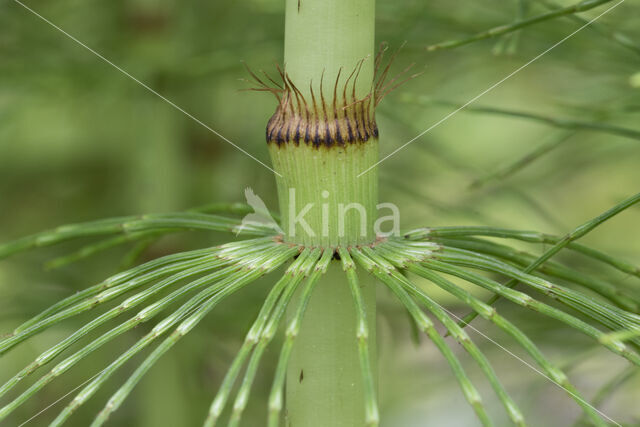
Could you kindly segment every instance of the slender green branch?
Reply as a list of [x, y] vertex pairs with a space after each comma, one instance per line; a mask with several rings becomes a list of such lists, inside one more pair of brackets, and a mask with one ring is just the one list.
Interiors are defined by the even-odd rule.
[[[609, 38], [620, 45], [631, 50], [637, 54], [640, 54], [640, 46], [625, 34], [596, 22], [592, 22], [589, 27], [592, 30], [604, 36]], [[551, 10], [557, 10], [563, 7], [562, 6], [553, 1], [541, 0], [535, 0]], [[581, 25], [584, 25], [590, 21], [577, 15], [572, 14], [565, 16], [568, 18], [576, 22]]]
[[[134, 328], [141, 323], [149, 320], [181, 296], [194, 289], [201, 287], [219, 279], [235, 280], [244, 277], [248, 271], [259, 270], [264, 262], [268, 262], [271, 256], [277, 257], [279, 253], [272, 251], [267, 251], [253, 258], [253, 265], [244, 265], [238, 272], [239, 264], [221, 271], [212, 273], [186, 285], [159, 301], [143, 309], [135, 316], [104, 334], [58, 364], [47, 374], [42, 377], [17, 398], [0, 410], [0, 419], [5, 417], [43, 387], [68, 370], [74, 365], [92, 352], [121, 334]], [[32, 373], [36, 368], [49, 361], [64, 349], [68, 345], [67, 341], [73, 341], [68, 339], [46, 351], [33, 363], [7, 382], [2, 388], [2, 395], [9, 390], [26, 375]], [[84, 327], [71, 337], [82, 335], [95, 327], [105, 317], [100, 317]], [[214, 284], [211, 290], [217, 289]]]
[[[483, 236], [514, 239], [531, 243], [538, 243], [555, 245], [561, 241], [562, 237], [555, 236], [534, 231], [525, 231], [479, 226], [455, 226], [453, 227], [439, 227], [418, 229], [406, 233], [405, 236], [410, 239], [416, 239], [448, 237], [457, 238], [471, 236]], [[640, 267], [632, 264], [626, 261], [573, 241], [566, 245], [566, 248], [609, 265], [614, 268], [622, 272], [639, 277], [640, 277]]]
[[[607, 334], [572, 315], [535, 299], [524, 293], [507, 287], [500, 283], [473, 272], [461, 268], [451, 264], [435, 260], [431, 260], [424, 264], [429, 269], [452, 275], [477, 285], [501, 296], [519, 305], [560, 321], [573, 328], [598, 341]], [[617, 341], [601, 342], [601, 344], [613, 352], [640, 366], [640, 356], [629, 349], [623, 342]]]
[[[149, 297], [174, 283], [192, 275], [182, 272], [158, 283], [151, 288], [126, 300], [122, 303], [89, 322], [62, 341], [44, 352], [33, 362], [24, 368], [0, 388], [0, 397], [14, 387], [18, 382], [55, 358], [56, 356], [90, 332], [108, 321], [141, 303]], [[108, 338], [104, 336], [92, 343], [92, 348], [95, 349], [110, 339], [136, 326], [143, 321], [147, 321], [187, 292], [224, 277], [236, 271], [241, 262], [248, 260], [254, 265], [259, 265], [271, 255], [277, 255], [282, 249], [277, 247], [263, 250], [256, 256], [250, 256], [253, 252], [249, 252], [243, 257], [238, 257], [237, 266], [231, 266], [185, 285], [153, 304], [143, 309], [135, 316], [111, 332], [112, 336]], [[222, 264], [216, 260], [212, 262], [201, 271], [203, 272], [216, 268]]]
[[[594, 229], [614, 216], [634, 205], [640, 201], [640, 193], [628, 198], [605, 212], [579, 226], [554, 243], [554, 246], [545, 251], [538, 259], [523, 270], [523, 273], [528, 273], [533, 271], [565, 247], [572, 247], [572, 242], [584, 236]], [[467, 324], [476, 317], [475, 313], [471, 313], [463, 318], [463, 324]], [[487, 303], [491, 305], [499, 299], [498, 293]], [[512, 288], [518, 282], [515, 280], [510, 280], [507, 285]], [[584, 253], [586, 255], [593, 255], [594, 250], [589, 250]], [[539, 234], [535, 233], [531, 236], [535, 239], [540, 238]], [[612, 257], [601, 257], [600, 260], [604, 261]], [[427, 235], [433, 231], [426, 231]], [[485, 227], [480, 229], [487, 230]], [[620, 265], [617, 262], [616, 266]]]
[[61, 310], [87, 298], [97, 294], [103, 291], [132, 280], [148, 272], [152, 272], [157, 269], [172, 264], [204, 256], [212, 253], [212, 248], [207, 248], [170, 255], [150, 261], [146, 263], [115, 275], [97, 284], [73, 294], [54, 304], [16, 328], [14, 334], [22, 331], [50, 316], [61, 311]]
[[[188, 210], [189, 212], [206, 213], [222, 213], [240, 215], [245, 215], [253, 212], [253, 208], [245, 203], [235, 203], [215, 202], [195, 207]], [[269, 212], [273, 215], [275, 213]]]
[[587, 11], [612, 1], [613, 0], [584, 0], [579, 3], [539, 15], [530, 18], [517, 21], [511, 24], [503, 25], [478, 33], [470, 37], [462, 39], [444, 42], [425, 47], [427, 51], [433, 51], [443, 49], [448, 49], [468, 44], [477, 41], [495, 37], [505, 34], [536, 24], [553, 19], [564, 16]]
[[[536, 362], [544, 372], [548, 379], [552, 381], [565, 390], [573, 400], [577, 402], [595, 425], [600, 426], [607, 426], [598, 411], [583, 398], [573, 384], [571, 384], [565, 373], [551, 363], [528, 337], [528, 336], [512, 323], [498, 313], [495, 308], [486, 304], [465, 290], [424, 267], [412, 262], [404, 262], [397, 267], [405, 267], [411, 272], [429, 280], [433, 283], [455, 296], [469, 306], [477, 313], [485, 319], [493, 323], [514, 338], [520, 345]], [[415, 295], [423, 295], [423, 291], [416, 286], [408, 290]]]
[[466, 333], [450, 316], [446, 310], [441, 307], [438, 303], [422, 292], [417, 292], [415, 285], [408, 280], [401, 274], [387, 261], [382, 258], [372, 249], [364, 246], [362, 250], [373, 262], [385, 268], [387, 274], [380, 274], [376, 276], [388, 286], [391, 281], [410, 293], [414, 293], [417, 299], [444, 325], [447, 330], [475, 361], [486, 376], [506, 410], [509, 417], [515, 425], [523, 427], [527, 425], [521, 412], [517, 405], [510, 397], [498, 379], [493, 368], [482, 352], [477, 347]]
[[[189, 307], [189, 312], [195, 308], [195, 312], [188, 317], [145, 359], [123, 385], [109, 400], [103, 409], [93, 421], [91, 427], [101, 426], [106, 422], [110, 414], [117, 409], [142, 377], [157, 361], [165, 353], [202, 320], [205, 315], [224, 298], [257, 278], [259, 274], [249, 274], [212, 296], [198, 307]], [[130, 351], [126, 353], [99, 374], [98, 378], [81, 392], [53, 422], [52, 426], [61, 425], [69, 415], [88, 399], [113, 371], [119, 367], [135, 353]], [[154, 329], [152, 338], [164, 332], [163, 328]], [[176, 322], [161, 323], [168, 328]], [[144, 345], [141, 341], [138, 346]]]
[[[216, 256], [206, 256], [201, 258], [171, 265], [149, 273], [131, 281], [114, 287], [95, 296], [84, 300], [54, 314], [5, 339], [0, 342], [0, 355], [26, 339], [51, 326], [64, 320], [95, 308], [129, 291], [133, 288], [147, 283], [163, 276], [168, 272], [179, 272], [157, 285], [161, 288], [178, 281], [216, 268], [222, 265], [225, 261], [219, 260], [212, 262]], [[126, 300], [122, 303], [123, 307], [133, 306], [140, 299], [141, 301], [154, 294], [155, 287], [151, 288]], [[110, 311], [108, 316], [104, 317], [105, 321], [119, 313], [115, 311]]]
[[[35, 361], [29, 364], [0, 388], [0, 396], [4, 395], [20, 381], [51, 361], [58, 355], [93, 330], [117, 316], [125, 309], [130, 307], [124, 304], [120, 304], [102, 315], [91, 321], [69, 336], [37, 357]], [[205, 276], [201, 279], [189, 283], [158, 302], [144, 308], [138, 314], [93, 342], [91, 349], [95, 349], [100, 345], [143, 322], [148, 321], [165, 307], [176, 300], [183, 294], [190, 290], [229, 274], [232, 269], [227, 269]], [[167, 285], [184, 278], [184, 276], [166, 283]], [[141, 297], [140, 302], [144, 301]]]
[[[291, 256], [291, 250], [279, 247], [274, 250], [264, 251], [257, 255], [252, 257], [251, 263], [243, 262], [203, 277], [182, 287], [155, 303], [143, 309], [135, 316], [104, 334], [58, 364], [47, 374], [42, 377], [27, 390], [12, 402], [0, 410], [0, 419], [2, 419], [48, 383], [66, 371], [89, 354], [114, 338], [144, 322], [149, 320], [180, 297], [193, 290], [209, 284], [214, 281], [222, 280], [216, 284], [206, 289], [212, 292], [235, 280], [240, 280], [254, 271], [262, 272], [265, 266], [269, 265], [274, 259], [284, 261], [283, 256]], [[24, 369], [21, 373], [32, 373], [31, 367], [36, 368], [49, 361], [62, 350], [58, 345], [43, 353], [31, 366]], [[20, 379], [18, 375], [2, 386], [3, 394], [15, 385]], [[81, 335], [85, 329], [93, 329], [100, 318], [78, 331]]]
[[[433, 323], [422, 311], [413, 299], [394, 281], [388, 280], [386, 284], [411, 314], [419, 328], [427, 335], [440, 351], [451, 368], [460, 385], [463, 394], [475, 412], [478, 418], [484, 426], [491, 426], [493, 425], [487, 413], [479, 393], [467, 375], [460, 362], [442, 337], [437, 331]], [[365, 269], [381, 279], [387, 276], [386, 271], [381, 270], [381, 266], [367, 257], [360, 249], [355, 248], [351, 250], [351, 254], [356, 261]]]
[[[560, 279], [583, 286], [589, 289], [612, 302], [622, 309], [636, 313], [640, 310], [640, 300], [626, 293], [611, 283], [577, 271], [552, 261], [548, 261], [536, 269], [547, 276]], [[496, 257], [522, 267], [526, 267], [535, 261], [538, 257], [523, 251], [518, 251], [507, 246], [479, 239], [468, 238], [470, 239], [437, 239], [446, 246], [458, 248]]]
[[163, 231], [151, 231], [153, 232], [130, 233], [109, 238], [82, 247], [73, 253], [62, 256], [49, 261], [45, 265], [45, 269], [56, 269], [78, 261], [128, 242], [134, 242], [153, 237], [159, 237], [166, 233]]
[[[64, 373], [89, 354], [121, 334], [150, 319], [160, 311], [157, 305], [153, 305], [141, 311], [137, 316], [136, 316], [114, 328], [59, 363], [48, 373], [40, 378], [24, 392], [15, 399], [0, 410], [0, 420], [4, 418], [45, 386], [56, 378]], [[15, 377], [2, 387], [7, 391], [17, 382]], [[207, 289], [207, 291], [214, 291], [219, 288], [214, 285]], [[232, 277], [237, 279], [240, 275], [238, 274]], [[222, 284], [228, 283], [223, 280]]]
[[[237, 244], [233, 243], [214, 248], [189, 252], [152, 261], [144, 265], [116, 275], [100, 284], [78, 293], [56, 304], [17, 328], [13, 335], [0, 342], [0, 353], [46, 327], [65, 319], [96, 307], [101, 304], [163, 276], [191, 268], [195, 268], [216, 259], [222, 265], [231, 261], [243, 262], [242, 257], [236, 259], [239, 252], [244, 256], [273, 246], [274, 242], [270, 238], [245, 241]], [[166, 265], [169, 260], [174, 261], [183, 259], [185, 260]], [[147, 270], [152, 270], [145, 274], [138, 274]]]
[[502, 274], [526, 285], [545, 295], [549, 296], [588, 316], [606, 326], [612, 328], [634, 328], [640, 326], [640, 316], [625, 311], [604, 301], [597, 301], [579, 292], [523, 272], [509, 265], [491, 257], [473, 253], [462, 249], [445, 249], [442, 251], [434, 254], [434, 257], [450, 263]]
[[376, 394], [375, 385], [369, 353], [369, 335], [364, 301], [360, 289], [354, 263], [346, 249], [340, 248], [338, 252], [340, 256], [343, 268], [347, 274], [347, 278], [356, 309], [357, 317], [357, 335], [358, 351], [363, 379], [365, 398], [365, 415], [366, 425], [372, 427], [378, 426], [379, 422], [379, 417]]
[[[121, 404], [137, 383], [158, 358], [163, 354], [174, 344], [177, 339], [177, 334], [174, 338], [170, 337], [160, 346], [154, 352], [137, 370], [111, 398], [93, 422], [92, 426], [96, 427], [101, 425], [107, 420], [111, 413], [115, 411]], [[297, 259], [300, 260], [306, 261], [306, 254], [304, 254]]]
[[640, 327], [626, 330], [617, 331], [610, 333], [603, 337], [602, 336], [601, 342], [624, 341], [640, 337]]
[[229, 423], [228, 427], [237, 427], [240, 422], [242, 414], [248, 402], [250, 392], [257, 370], [260, 360], [266, 348], [273, 338], [277, 330], [280, 320], [284, 314], [290, 301], [298, 287], [299, 283], [308, 275], [310, 270], [313, 269], [319, 258], [322, 251], [318, 248], [313, 249], [305, 249], [290, 268], [285, 272], [285, 276], [291, 276], [286, 279], [286, 285], [279, 300], [275, 306], [267, 323], [262, 326], [259, 332], [259, 336], [255, 337], [254, 350], [247, 367], [244, 378], [238, 391]]
[[[168, 230], [202, 230], [235, 232], [240, 225], [240, 221], [216, 215], [186, 212], [186, 213], [153, 214], [138, 216], [132, 216], [108, 219], [62, 226], [49, 231], [42, 232], [0, 245], [0, 259], [7, 257], [16, 253], [35, 248], [53, 245], [77, 238], [125, 233], [135, 233]], [[273, 234], [274, 230], [267, 226], [252, 225], [242, 228], [246, 233], [260, 235]]]
[[[509, 54], [515, 53], [521, 37], [521, 30], [517, 30], [507, 34], [498, 40], [492, 49], [492, 53], [496, 55], [502, 54], [505, 50]], [[518, 0], [518, 5], [516, 15], [516, 22], [520, 21], [524, 19], [529, 8], [529, 0]]]
[[[224, 213], [225, 214], [232, 214], [244, 216], [255, 212], [254, 207], [244, 203], [234, 203], [214, 202], [194, 208], [188, 210], [188, 212], [194, 212], [214, 214]], [[274, 211], [266, 210], [260, 213], [269, 215], [277, 221], [280, 221], [281, 217], [279, 213]]]
[[127, 361], [178, 322], [182, 321], [175, 331], [160, 344], [137, 369], [120, 391], [106, 406], [113, 406], [117, 408], [133, 387], [152, 365], [183, 336], [187, 333], [222, 299], [267, 273], [272, 271], [293, 255], [298, 250], [291, 248], [283, 248], [282, 253], [267, 260], [258, 268], [246, 272], [238, 278], [224, 280], [216, 286], [205, 289], [185, 303], [174, 313], [157, 324], [152, 330], [95, 377], [89, 384], [82, 389], [52, 423], [52, 426], [59, 426], [66, 420], [99, 389], [110, 376]]
[[[99, 293], [123, 284], [128, 283], [135, 288], [149, 281], [139, 277], [148, 272], [155, 273], [159, 269], [168, 265], [190, 260], [200, 257], [217, 254], [219, 258], [230, 261], [236, 259], [239, 255], [243, 256], [254, 251], [265, 249], [273, 244], [273, 237], [266, 237], [236, 242], [232, 242], [217, 247], [196, 250], [174, 254], [153, 260], [115, 275], [98, 284], [77, 292], [53, 305], [34, 317], [25, 322], [16, 329], [13, 334], [18, 333], [74, 304]], [[165, 269], [163, 274], [169, 274], [180, 269]], [[149, 279], [150, 275], [145, 277]]]
[[[141, 241], [142, 246], [146, 247], [149, 243], [162, 236], [171, 233], [185, 231], [181, 227], [174, 229], [163, 229], [159, 231], [152, 230], [135, 233], [130, 233], [106, 239], [96, 243], [84, 246], [72, 254], [66, 255], [47, 262], [46, 268], [53, 269], [61, 267], [88, 257], [122, 244], [133, 241]], [[231, 214], [244, 215], [254, 212], [251, 206], [241, 203], [212, 203], [192, 209], [186, 212], [201, 213], [224, 213]], [[275, 218], [279, 217], [276, 213], [268, 212]], [[136, 247], [134, 253], [139, 252], [140, 248]]]
[[[205, 422], [205, 426], [212, 427], [216, 424], [226, 405], [227, 401], [242, 367], [246, 359], [259, 342], [262, 333], [270, 317], [273, 310], [285, 289], [292, 283], [297, 284], [303, 277], [305, 272], [300, 269], [308, 262], [310, 250], [305, 250], [289, 268], [285, 274], [272, 288], [265, 300], [254, 322], [249, 330], [241, 347], [237, 353], [210, 407], [209, 413]], [[250, 383], [246, 384], [250, 387]]]
[[276, 369], [272, 386], [269, 398], [269, 412], [268, 427], [278, 427], [280, 420], [280, 416], [283, 406], [283, 392], [288, 362], [296, 339], [300, 330], [304, 314], [311, 298], [315, 286], [322, 275], [326, 273], [328, 266], [333, 257], [333, 251], [329, 250], [325, 250], [306, 282], [302, 291], [302, 295], [296, 312], [288, 326], [285, 335], [285, 341], [282, 348]]

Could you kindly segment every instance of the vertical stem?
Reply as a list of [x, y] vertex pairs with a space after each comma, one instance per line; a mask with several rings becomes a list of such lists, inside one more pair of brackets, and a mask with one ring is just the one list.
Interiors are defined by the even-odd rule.
[[375, 241], [374, 226], [378, 187], [377, 172], [375, 168], [363, 176], [357, 176], [378, 161], [378, 130], [375, 122], [373, 85], [374, 65], [373, 51], [374, 41], [374, 0], [286, 0], [285, 65], [282, 77], [284, 89], [278, 106], [267, 127], [267, 141], [275, 169], [281, 176], [276, 177], [285, 238], [289, 242], [327, 247], [346, 246]]
[[[366, 425], [365, 402], [365, 387], [363, 383], [357, 343], [357, 317], [352, 295], [341, 266], [334, 261], [315, 289], [304, 317], [299, 335], [296, 340], [288, 367], [286, 387], [286, 427], [362, 427]], [[371, 364], [375, 372], [376, 363], [375, 356], [375, 301], [375, 283], [371, 280], [362, 280], [359, 284], [368, 316], [367, 318]]]
[[307, 95], [309, 82], [319, 83], [324, 72], [324, 81], [328, 84], [324, 88], [326, 97], [331, 97], [333, 93], [332, 84], [335, 80], [341, 67], [344, 72], [350, 73], [362, 59], [369, 58], [363, 65], [360, 77], [356, 86], [357, 96], [362, 97], [369, 93], [373, 79], [374, 65], [372, 56], [374, 46], [375, 0], [286, 0], [285, 43], [285, 67], [293, 82]]
[[[375, 168], [361, 177], [357, 176], [378, 161], [378, 134], [374, 111], [374, 0], [286, 0], [285, 60], [279, 104], [267, 127], [267, 140], [275, 171], [282, 175], [277, 178], [280, 208], [285, 241], [309, 247], [321, 247], [330, 250], [375, 242], [374, 224], [378, 190], [377, 172]], [[338, 261], [333, 261], [326, 274], [319, 281], [311, 298], [288, 365], [286, 387], [287, 427], [365, 427], [365, 391], [369, 397], [375, 396], [370, 382], [365, 390], [360, 358], [368, 362], [375, 373], [375, 283], [365, 281], [359, 284], [362, 297], [358, 316], [345, 274]], [[358, 323], [361, 330], [366, 330], [369, 341], [369, 358], [359, 352]], [[295, 315], [297, 304], [292, 304], [289, 316]], [[370, 409], [370, 425], [376, 425]], [[363, 328], [363, 318], [367, 321], [367, 328]]]

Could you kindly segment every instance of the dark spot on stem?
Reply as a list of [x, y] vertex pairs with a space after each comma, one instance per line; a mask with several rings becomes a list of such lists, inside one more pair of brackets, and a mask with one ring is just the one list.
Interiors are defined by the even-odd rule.
[[347, 122], [347, 126], [348, 138], [349, 141], [354, 140], [354, 136], [351, 124], [348, 120]]
[[304, 375], [303, 370], [300, 371], [299, 381], [301, 384], [304, 378]]
[[336, 140], [341, 146], [344, 142], [341, 131], [340, 132], [340, 127], [337, 120], [336, 121]]

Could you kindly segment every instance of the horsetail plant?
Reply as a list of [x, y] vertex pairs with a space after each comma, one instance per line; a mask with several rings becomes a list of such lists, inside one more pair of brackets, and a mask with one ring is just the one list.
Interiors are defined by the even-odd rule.
[[[4, 420], [48, 384], [111, 341], [143, 323], [154, 322], [154, 327], [88, 381], [50, 424], [60, 426], [105, 385], [110, 377], [147, 348], [151, 349], [95, 417], [92, 426], [102, 426], [120, 406], [149, 369], [225, 299], [263, 276], [277, 277], [203, 418], [205, 426], [240, 425], [264, 353], [284, 323], [284, 338], [273, 377], [265, 425], [278, 427], [286, 416], [287, 426], [375, 426], [379, 425], [376, 328], [376, 288], [379, 283], [389, 290], [444, 357], [466, 398], [482, 425], [493, 425], [480, 392], [437, 325], [442, 325], [485, 375], [513, 425], [527, 426], [527, 417], [500, 380], [492, 365], [464, 328], [478, 315], [507, 333], [537, 364], [539, 373], [565, 391], [583, 411], [584, 419], [599, 427], [616, 423], [587, 400], [564, 372], [545, 355], [530, 338], [492, 305], [499, 298], [561, 322], [631, 363], [630, 376], [640, 367], [640, 298], [612, 284], [549, 259], [564, 249], [639, 278], [640, 267], [576, 242], [599, 225], [640, 201], [639, 193], [562, 237], [537, 232], [473, 226], [420, 228], [403, 233], [382, 233], [375, 218], [378, 199], [378, 132], [374, 110], [384, 96], [404, 81], [402, 75], [388, 79], [389, 66], [382, 66], [384, 48], [374, 57], [374, 0], [286, 0], [285, 64], [276, 80], [265, 73], [251, 73], [258, 90], [270, 92], [278, 99], [277, 109], [267, 125], [267, 141], [277, 181], [281, 219], [279, 226], [242, 221], [241, 217], [253, 211], [249, 206], [218, 204], [187, 212], [125, 217], [65, 226], [0, 245], [0, 259], [28, 250], [76, 239], [99, 238], [79, 251], [51, 262], [52, 267], [67, 264], [127, 242], [147, 242], [166, 234], [188, 230], [241, 233], [244, 239], [217, 246], [169, 255], [135, 266], [55, 303], [21, 325], [0, 341], [0, 354], [67, 319], [113, 305], [37, 357], [0, 386], [0, 421]], [[522, 27], [607, 3], [601, 1], [587, 1], [475, 36], [473, 40], [514, 31]], [[429, 290], [417, 284], [413, 277], [423, 278], [469, 307], [472, 313], [462, 319], [437, 302]], [[494, 239], [553, 245], [541, 256], [515, 249]], [[495, 296], [485, 303], [468, 289], [477, 285]], [[29, 377], [40, 376], [14, 398], [6, 398]], [[104, 325], [112, 327], [90, 342], [86, 336]], [[505, 284], [494, 278], [495, 274], [511, 279]], [[56, 362], [47, 373], [39, 371]]]

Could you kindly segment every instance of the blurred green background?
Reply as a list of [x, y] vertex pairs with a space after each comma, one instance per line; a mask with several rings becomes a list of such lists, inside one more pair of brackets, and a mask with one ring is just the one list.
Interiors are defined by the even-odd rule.
[[[60, 224], [128, 214], [182, 210], [207, 203], [241, 201], [248, 185], [272, 208], [277, 207], [274, 178], [267, 170], [13, 1], [1, 2], [0, 25], [0, 242]], [[563, 129], [523, 118], [468, 111], [456, 114], [381, 165], [381, 201], [395, 202], [402, 210], [402, 226], [482, 224], [562, 234], [640, 190], [640, 53], [612, 39], [613, 30], [640, 43], [640, 2], [628, 0], [494, 89], [472, 104], [635, 130], [635, 138], [584, 129]], [[254, 69], [273, 71], [283, 56], [284, 1], [276, 0], [213, 1], [136, 0], [30, 1], [28, 6], [269, 165], [263, 130], [276, 105], [268, 95], [242, 90], [250, 87], [242, 60]], [[461, 37], [515, 20], [522, 2], [532, 17], [548, 10], [542, 0], [477, 0], [441, 1], [398, 0], [377, 2], [377, 38], [395, 52], [405, 41], [391, 68], [396, 74], [412, 63], [421, 74], [385, 98], [377, 114], [381, 135], [381, 156], [386, 155], [583, 25], [568, 16], [529, 27], [515, 34], [430, 53], [424, 46]], [[266, 278], [228, 300], [154, 367], [111, 421], [112, 426], [198, 426], [272, 279]], [[380, 395], [384, 426], [479, 426], [442, 358], [425, 339], [415, 345], [407, 317], [387, 294], [379, 295]], [[0, 262], [0, 331], [5, 333], [52, 302], [96, 282], [119, 269], [128, 250], [119, 248], [70, 266], [47, 272], [42, 263], [77, 246], [70, 244]], [[498, 306], [568, 372], [577, 385], [589, 398], [626, 364], [562, 326], [501, 302]], [[580, 412], [563, 391], [484, 338], [472, 333], [535, 426], [571, 426]], [[149, 328], [147, 324], [84, 361], [23, 406], [6, 425], [19, 425], [93, 375]], [[584, 238], [589, 244], [640, 265], [640, 209], [633, 207]], [[4, 382], [22, 365], [91, 317], [82, 316], [40, 335], [0, 359], [0, 381]], [[602, 404], [602, 411], [624, 425], [640, 425], [640, 379], [637, 374]], [[261, 370], [244, 425], [261, 426], [278, 346], [273, 343]], [[142, 252], [142, 260], [183, 249], [220, 243], [229, 237], [196, 233], [163, 238]], [[108, 397], [131, 372], [135, 362], [123, 370], [74, 417], [71, 425], [86, 426]], [[593, 267], [579, 258], [561, 254], [560, 260], [637, 290], [638, 280]], [[473, 363], [466, 363], [500, 425], [508, 425], [495, 398]], [[537, 149], [553, 143], [555, 147], [507, 176], [483, 180]], [[473, 325], [517, 355], [522, 355], [495, 327], [478, 320]], [[61, 407], [61, 402], [26, 425], [46, 425]], [[468, 310], [439, 293], [439, 299], [461, 316]], [[579, 15], [585, 19], [595, 17], [610, 4]]]

